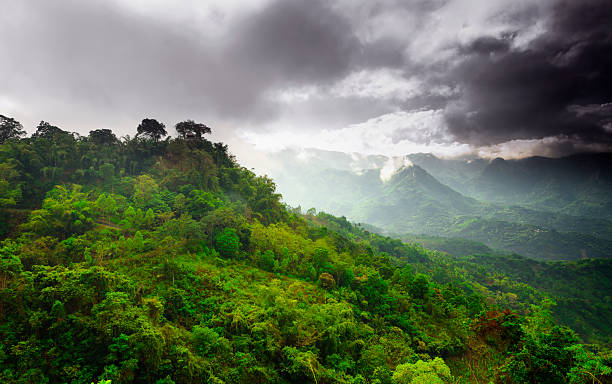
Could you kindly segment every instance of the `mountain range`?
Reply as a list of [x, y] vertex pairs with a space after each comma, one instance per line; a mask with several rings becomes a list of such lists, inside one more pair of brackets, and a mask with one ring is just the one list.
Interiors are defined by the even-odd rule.
[[407, 156], [413, 163], [422, 167], [443, 183], [468, 196], [494, 203], [505, 204], [516, 204], [536, 209], [563, 213], [576, 216], [586, 216], [608, 219], [612, 218], [612, 199], [609, 194], [612, 189], [612, 153], [595, 153], [593, 154], [578, 154], [561, 158], [530, 157], [521, 159], [509, 160], [498, 158], [492, 160], [478, 159], [465, 160], [441, 159], [430, 154], [415, 154]]
[[406, 238], [413, 234], [461, 238], [480, 242], [491, 248], [546, 260], [566, 260], [590, 257], [610, 257], [612, 253], [612, 154], [581, 154], [557, 159], [534, 157], [515, 160], [472, 158], [445, 159], [429, 154], [414, 154], [402, 157], [367, 156], [309, 149], [300, 151], [286, 150], [273, 155], [277, 164], [284, 164], [270, 171], [287, 203], [294, 206], [313, 207], [376, 227], [380, 232]]

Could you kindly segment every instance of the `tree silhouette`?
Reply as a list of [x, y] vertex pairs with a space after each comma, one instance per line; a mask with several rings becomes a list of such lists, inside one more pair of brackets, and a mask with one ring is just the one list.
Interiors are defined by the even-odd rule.
[[34, 138], [51, 138], [58, 134], [66, 134], [69, 132], [64, 131], [56, 126], [42, 120], [37, 127], [36, 132], [31, 136]]
[[166, 129], [164, 124], [154, 119], [150, 119], [144, 118], [140, 124], [137, 129], [137, 136], [143, 135], [148, 137], [156, 141], [163, 137], [167, 135]]
[[103, 144], [113, 144], [117, 142], [117, 138], [113, 132], [109, 129], [100, 129], [96, 130], [89, 131], [89, 137], [93, 143], [100, 145]]
[[211, 133], [211, 128], [201, 123], [197, 123], [192, 120], [185, 120], [187, 121], [180, 122], [175, 125], [175, 128], [178, 134], [183, 138], [196, 138], [201, 141], [202, 135]]
[[5, 142], [6, 140], [14, 138], [18, 138], [26, 134], [24, 130], [22, 126], [19, 122], [12, 118], [4, 116], [5, 115], [0, 115], [0, 144]]

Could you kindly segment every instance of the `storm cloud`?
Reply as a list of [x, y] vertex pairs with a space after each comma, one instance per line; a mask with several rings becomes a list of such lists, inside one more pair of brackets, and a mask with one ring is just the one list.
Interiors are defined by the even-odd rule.
[[186, 117], [207, 122], [221, 138], [235, 136], [264, 147], [291, 145], [317, 146], [316, 138], [329, 149], [395, 155], [415, 149], [457, 153], [457, 149], [499, 155], [499, 151], [556, 155], [585, 150], [608, 150], [612, 148], [612, 9], [606, 0], [565, 1], [453, 0], [421, 1], [288, 0], [230, 1], [125, 1], [26, 0], [4, 2], [0, 20], [0, 113], [18, 118], [30, 132], [41, 118], [81, 134], [100, 126], [114, 128], [121, 134], [132, 134], [140, 118], [153, 117], [171, 124]]
[[451, 79], [455, 79], [462, 89], [460, 98], [449, 103], [447, 114], [450, 131], [459, 140], [476, 144], [495, 144], [509, 140], [542, 138], [550, 136], [563, 135], [587, 142], [610, 142], [610, 132], [605, 128], [610, 119], [608, 103], [612, 100], [612, 9], [608, 1], [566, 1], [555, 4], [544, 22], [546, 31], [524, 46], [515, 46], [513, 33], [495, 37], [489, 36], [476, 39], [460, 51], [467, 57], [452, 71]]
[[27, 1], [10, 4], [1, 21], [4, 46], [10, 60], [1, 64], [3, 73], [2, 92], [21, 99], [41, 99], [55, 104], [55, 99], [72, 107], [82, 104], [105, 111], [149, 111], [163, 115], [187, 113], [199, 110], [209, 113], [215, 118], [259, 118], [273, 112], [262, 95], [270, 88], [321, 81], [346, 73], [353, 52], [361, 50], [346, 22], [325, 7], [323, 2], [277, 2], [237, 20], [235, 25], [217, 27], [226, 29], [211, 36], [204, 24], [223, 24], [211, 14], [187, 24], [175, 20], [134, 13], [108, 3], [60, 0], [52, 2]]

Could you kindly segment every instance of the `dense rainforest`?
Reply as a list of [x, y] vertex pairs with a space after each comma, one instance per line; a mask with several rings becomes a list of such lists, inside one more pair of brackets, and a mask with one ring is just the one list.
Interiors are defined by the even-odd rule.
[[[223, 143], [213, 143], [204, 138], [211, 128], [188, 120], [175, 125], [180, 137], [167, 139], [164, 124], [145, 118], [134, 136], [119, 139], [108, 129], [96, 130], [83, 137], [42, 121], [33, 135], [26, 138], [18, 122], [0, 115], [0, 233], [0, 381], [8, 383], [370, 383], [387, 384], [424, 383], [612, 383], [609, 263], [587, 260], [566, 264], [533, 263], [516, 256], [486, 254], [487, 248], [457, 256], [379, 235], [339, 217], [284, 205], [273, 181], [240, 166]], [[593, 270], [608, 278], [583, 286], [580, 311], [557, 300], [565, 294], [576, 295], [571, 286], [559, 287], [558, 282], [585, 279]]]

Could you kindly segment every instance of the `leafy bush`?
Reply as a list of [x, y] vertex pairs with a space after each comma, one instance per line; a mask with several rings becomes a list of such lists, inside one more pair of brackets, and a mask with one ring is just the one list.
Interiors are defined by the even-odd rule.
[[221, 256], [228, 258], [232, 258], [236, 256], [240, 247], [240, 242], [237, 234], [235, 229], [231, 228], [226, 228], [219, 234], [218, 234], [215, 240], [215, 248]]

